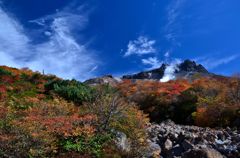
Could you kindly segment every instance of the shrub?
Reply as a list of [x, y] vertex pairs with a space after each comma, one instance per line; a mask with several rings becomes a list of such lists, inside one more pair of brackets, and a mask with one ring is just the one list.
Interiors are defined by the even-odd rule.
[[197, 81], [197, 85], [194, 84], [194, 89], [198, 96], [197, 107], [195, 118], [196, 125], [200, 126], [221, 127], [230, 126], [234, 126], [235, 119], [236, 121], [238, 117], [239, 116], [237, 112], [240, 108], [238, 93], [240, 92], [239, 88], [240, 82], [239, 78], [235, 77], [233, 78], [229, 78], [223, 82], [219, 82], [218, 80], [214, 79], [209, 80], [205, 79], [200, 79], [202, 80]]
[[228, 85], [227, 97], [229, 103], [230, 102], [232, 104], [236, 104], [240, 105], [240, 74], [233, 76], [230, 80], [229, 84]]
[[[60, 139], [76, 138], [83, 135], [87, 137], [94, 136], [95, 134], [95, 129], [93, 125], [92, 125], [95, 120], [95, 116], [85, 115], [81, 117], [78, 113], [78, 109], [72, 104], [60, 99], [55, 99], [53, 100], [49, 100], [48, 102], [44, 101], [39, 101], [38, 105], [31, 108], [25, 110], [23, 114], [19, 117], [19, 114], [15, 113], [14, 116], [18, 116], [19, 118], [15, 119], [12, 123], [16, 128], [23, 130], [31, 136], [28, 137], [40, 142], [38, 148], [34, 148], [34, 145], [30, 145], [31, 151], [25, 152], [30, 154], [34, 157], [41, 157], [37, 154], [41, 154], [42, 158], [47, 156], [51, 157], [57, 153], [63, 152], [61, 147], [58, 143]], [[6, 148], [5, 150], [10, 150], [10, 148]]]
[[7, 108], [3, 105], [0, 105], [0, 157], [28, 157], [32, 155], [32, 156], [37, 157], [43, 157], [42, 154], [37, 154], [33, 155], [32, 151], [38, 151], [43, 150], [44, 145], [43, 140], [33, 138], [29, 132], [18, 126], [15, 126], [14, 122], [16, 122], [17, 113]]
[[176, 115], [177, 109], [180, 110], [181, 108], [184, 112], [183, 107], [179, 106], [180, 100], [179, 96], [183, 94], [181, 93], [191, 87], [190, 83], [184, 80], [171, 81], [166, 83], [163, 83], [155, 81], [140, 81], [132, 82], [128, 80], [125, 80], [121, 83], [120, 83], [118, 87], [121, 93], [132, 101], [137, 103], [140, 107], [145, 113], [149, 114], [151, 121], [157, 122], [161, 122], [162, 120], [169, 119], [177, 120], [182, 123], [185, 121], [185, 116], [179, 120]]
[[[1, 134], [0, 141], [0, 156], [3, 157], [44, 157], [43, 153], [47, 151], [43, 149], [44, 145], [41, 139], [34, 139], [31, 135], [20, 128], [16, 127], [13, 126], [7, 133], [3, 131], [2, 132], [0, 128], [0, 136]], [[32, 152], [35, 151], [35, 153]], [[47, 155], [46, 153], [45, 157]]]
[[7, 103], [7, 105], [14, 109], [19, 110], [25, 110], [33, 106], [33, 103], [29, 102], [23, 98], [19, 99], [20, 98], [11, 97]]
[[23, 80], [27, 81], [27, 79], [28, 81], [30, 77], [31, 76], [25, 73], [21, 73], [20, 75], [20, 79]]
[[64, 98], [70, 101], [72, 101], [76, 103], [81, 104], [85, 101], [90, 101], [93, 97], [93, 89], [90, 87], [86, 85], [75, 80], [70, 80], [72, 81], [66, 80], [55, 80], [48, 82], [45, 86], [45, 88], [46, 92], [50, 92], [51, 90], [55, 93]]
[[95, 136], [88, 137], [84, 136], [80, 136], [73, 138], [68, 138], [61, 141], [61, 143], [60, 143], [64, 150], [69, 151], [75, 151], [79, 153], [84, 154], [88, 153], [93, 156], [96, 157], [103, 157], [104, 154], [103, 149], [105, 144], [112, 139], [110, 135], [93, 135]]
[[172, 119], [177, 123], [192, 124], [194, 124], [194, 112], [196, 112], [198, 98], [196, 94], [192, 88], [190, 88], [184, 91], [178, 96], [177, 100], [178, 101], [174, 103], [175, 110], [174, 108], [174, 115]]
[[229, 105], [223, 101], [215, 98], [205, 97], [207, 98], [201, 98], [198, 102], [198, 106], [196, 114], [196, 125], [201, 126], [216, 127], [220, 127], [233, 126], [234, 120], [236, 120], [238, 117], [238, 112], [236, 112], [240, 109], [239, 105]]
[[111, 133], [116, 134], [117, 132], [121, 132], [125, 133], [129, 140], [130, 146], [130, 151], [126, 153], [131, 157], [137, 157], [140, 155], [144, 154], [147, 144], [146, 139], [147, 137], [145, 129], [145, 126], [148, 122], [147, 116], [143, 114], [142, 111], [138, 110], [137, 106], [132, 103], [127, 102], [124, 98], [122, 98], [117, 94], [103, 94], [101, 92], [93, 103], [85, 103], [81, 108], [80, 113], [83, 115], [92, 114], [97, 116], [96, 128], [99, 133]]
[[9, 71], [4, 69], [5, 68], [0, 68], [0, 75], [6, 75], [11, 76], [12, 74], [13, 73]]

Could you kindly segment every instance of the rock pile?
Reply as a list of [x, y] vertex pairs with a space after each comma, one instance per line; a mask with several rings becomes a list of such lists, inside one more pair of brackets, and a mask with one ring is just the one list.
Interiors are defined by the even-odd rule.
[[189, 126], [177, 125], [171, 121], [167, 121], [160, 124], [153, 124], [148, 127], [148, 132], [150, 137], [149, 139], [150, 147], [152, 152], [150, 157], [175, 158], [222, 158], [226, 157], [233, 158], [240, 158], [240, 130], [233, 130], [229, 128], [223, 129], [216, 129], [204, 128], [193, 126]]

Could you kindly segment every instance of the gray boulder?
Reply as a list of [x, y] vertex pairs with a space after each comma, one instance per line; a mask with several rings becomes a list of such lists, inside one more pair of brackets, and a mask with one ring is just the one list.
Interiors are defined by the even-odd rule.
[[205, 148], [203, 149], [193, 149], [186, 152], [182, 155], [182, 158], [224, 158], [224, 156], [217, 151], [213, 149]]

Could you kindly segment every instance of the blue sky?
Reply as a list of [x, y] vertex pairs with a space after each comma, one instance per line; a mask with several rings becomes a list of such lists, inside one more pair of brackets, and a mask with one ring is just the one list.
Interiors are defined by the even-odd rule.
[[16, 67], [28, 67], [31, 69], [45, 72], [55, 74], [64, 78], [75, 78], [81, 80], [96, 76], [100, 76], [106, 74], [112, 74], [118, 76], [128, 73], [132, 73], [158, 67], [164, 62], [174, 62], [177, 60], [192, 59], [204, 65], [209, 71], [220, 74], [229, 75], [240, 72], [240, 0], [211, 0], [207, 1], [197, 0], [60, 0], [43, 0], [39, 1], [27, 0], [0, 0], [0, 64]]

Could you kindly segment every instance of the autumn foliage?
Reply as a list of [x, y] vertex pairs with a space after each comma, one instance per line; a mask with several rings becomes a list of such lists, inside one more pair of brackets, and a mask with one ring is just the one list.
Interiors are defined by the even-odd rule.
[[[155, 122], [160, 122], [166, 119], [171, 119], [177, 123], [186, 124], [192, 124], [200, 126], [219, 127], [231, 126], [236, 127], [240, 127], [240, 80], [239, 76], [229, 77], [211, 77], [199, 78], [193, 81], [181, 80], [171, 81], [164, 83], [156, 81], [130, 80], [124, 80], [114, 87], [107, 85], [102, 85], [91, 87], [85, 84], [75, 80], [64, 80], [52, 75], [44, 75], [38, 72], [34, 72], [26, 68], [22, 69], [18, 69], [2, 66], [0, 68], [0, 157], [112, 157], [140, 157], [147, 153], [148, 146], [146, 130], [146, 126], [150, 121]], [[128, 142], [128, 150], [121, 148], [118, 143], [119, 139], [119, 135], [125, 135]]]
[[[135, 156], [139, 154], [144, 154], [142, 149], [146, 149], [146, 134], [144, 126], [147, 124], [148, 120], [145, 114], [140, 111], [137, 106], [128, 102], [117, 93], [109, 87], [104, 87], [94, 88], [75, 80], [63, 80], [52, 75], [43, 75], [38, 72], [33, 72], [26, 68], [20, 70], [3, 66], [0, 69], [0, 157], [94, 157], [111, 157], [115, 154], [115, 157], [130, 156]], [[131, 149], [127, 152], [119, 148], [116, 142], [118, 132], [125, 132], [131, 144]], [[112, 102], [114, 102], [114, 106], [110, 106]], [[106, 109], [101, 112], [101, 108]]]
[[167, 119], [171, 119], [178, 123], [185, 124], [194, 124], [200, 126], [208, 126], [212, 127], [221, 126], [239, 126], [240, 119], [239, 115], [240, 107], [240, 78], [236, 76], [231, 78], [223, 77], [219, 77], [210, 77], [200, 78], [190, 82], [186, 80], [179, 80], [162, 83], [157, 81], [125, 80], [117, 86], [120, 91], [121, 91], [122, 95], [126, 97], [130, 100], [137, 103], [145, 113], [149, 114], [151, 121], [158, 122]]

